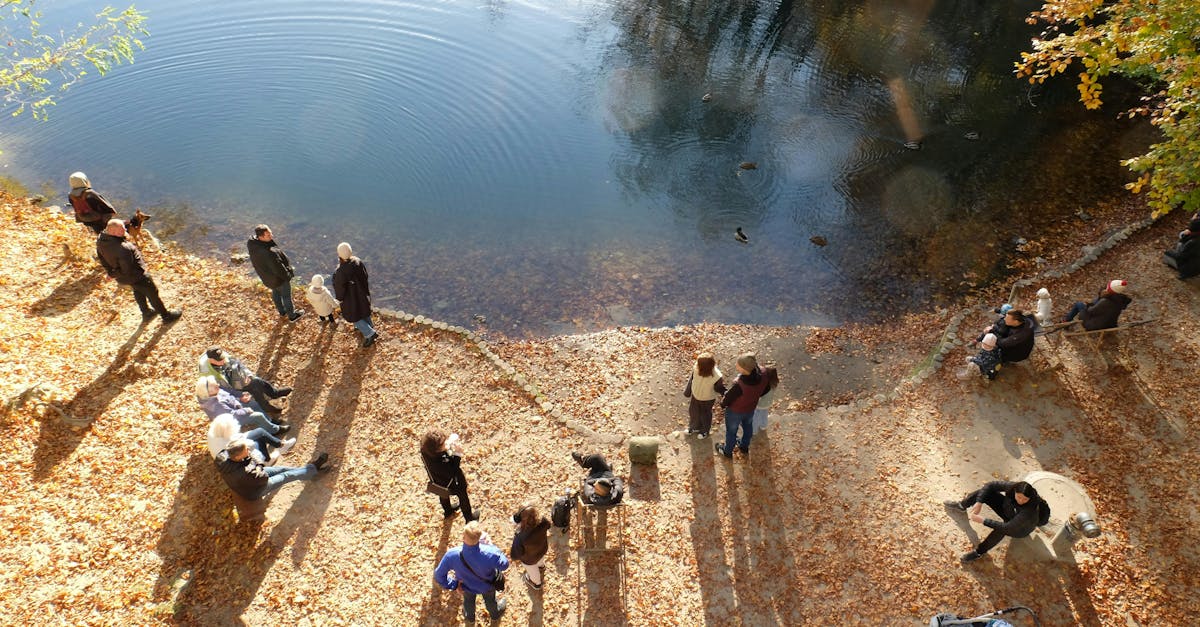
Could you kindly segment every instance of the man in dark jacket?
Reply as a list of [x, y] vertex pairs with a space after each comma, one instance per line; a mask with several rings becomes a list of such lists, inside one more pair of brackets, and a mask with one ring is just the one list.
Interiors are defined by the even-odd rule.
[[1002, 320], [996, 323], [986, 331], [994, 334], [998, 337], [996, 345], [1000, 350], [1002, 363], [1013, 363], [1023, 361], [1029, 357], [1034, 347], [1035, 341], [1033, 322], [1021, 309], [1009, 309]]
[[353, 324], [363, 336], [362, 347], [366, 348], [374, 344], [380, 337], [371, 322], [371, 303], [367, 271], [361, 260], [353, 254], [351, 246], [343, 241], [337, 248], [339, 266], [333, 276], [335, 298], [339, 301], [343, 318]]
[[158, 289], [151, 276], [147, 273], [144, 261], [137, 247], [125, 238], [126, 232], [124, 224], [119, 218], [109, 219], [106, 227], [96, 240], [97, 252], [100, 262], [110, 278], [115, 279], [118, 283], [129, 286], [141, 311], [144, 323], [152, 320], [156, 315], [161, 316], [163, 324], [171, 324], [178, 320], [182, 314], [180, 310], [167, 310], [159, 295]]
[[[980, 489], [973, 492], [960, 501], [945, 501], [944, 505], [953, 510], [964, 512], [970, 508], [969, 519], [989, 527], [992, 531], [976, 548], [960, 557], [961, 562], [974, 561], [998, 544], [1005, 536], [1020, 538], [1029, 536], [1039, 525], [1047, 523], [1050, 515], [1049, 506], [1028, 482], [990, 481]], [[986, 504], [1003, 520], [985, 519], [980, 515], [981, 507]]]
[[1187, 228], [1180, 233], [1178, 242], [1173, 249], [1164, 252], [1163, 262], [1178, 271], [1178, 278], [1182, 280], [1191, 278], [1200, 274], [1200, 212], [1193, 216]]
[[1129, 282], [1117, 279], [1109, 282], [1105, 287], [1100, 290], [1098, 297], [1090, 305], [1082, 302], [1076, 302], [1065, 317], [1064, 322], [1073, 321], [1077, 315], [1085, 329], [1090, 331], [1117, 327], [1120, 314], [1130, 304], [1132, 299], [1126, 293]]
[[231, 391], [246, 392], [253, 398], [256, 410], [272, 415], [272, 422], [281, 422], [278, 417], [282, 411], [270, 401], [291, 395], [293, 388], [285, 386], [276, 386], [271, 382], [259, 377], [240, 360], [218, 346], [212, 346], [200, 358], [198, 363], [200, 375], [214, 377], [219, 386]]
[[602, 454], [594, 453], [585, 455], [572, 451], [571, 456], [579, 465], [589, 471], [584, 480], [581, 498], [585, 503], [601, 506], [614, 505], [622, 500], [624, 493], [624, 488], [622, 480], [614, 475], [610, 465]]
[[227, 445], [225, 449], [218, 453], [215, 462], [223, 479], [230, 489], [246, 500], [255, 500], [263, 498], [284, 485], [297, 480], [310, 480], [316, 477], [319, 472], [328, 471], [328, 455], [322, 452], [307, 465], [299, 468], [292, 467], [268, 466], [254, 460], [251, 453], [257, 444], [244, 438], [238, 438]]
[[279, 314], [293, 323], [303, 315], [303, 311], [295, 310], [292, 298], [291, 279], [296, 275], [287, 255], [273, 239], [273, 233], [267, 225], [260, 224], [255, 227], [255, 237], [247, 240], [248, 253], [251, 263], [264, 285], [270, 290], [273, 303]]

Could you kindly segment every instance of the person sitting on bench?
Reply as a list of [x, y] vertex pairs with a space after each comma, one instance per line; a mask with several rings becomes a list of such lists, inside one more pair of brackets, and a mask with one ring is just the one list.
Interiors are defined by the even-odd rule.
[[1076, 302], [1064, 318], [1062, 322], [1070, 322], [1078, 316], [1083, 328], [1088, 331], [1108, 329], [1117, 327], [1120, 314], [1133, 300], [1125, 294], [1128, 288], [1128, 281], [1116, 279], [1109, 282], [1105, 287], [1100, 290], [1099, 295], [1090, 305], [1082, 302]]
[[1187, 228], [1179, 234], [1178, 242], [1174, 248], [1164, 252], [1163, 261], [1169, 266], [1177, 270], [1179, 279], [1184, 280], [1200, 275], [1200, 211], [1191, 218]]
[[577, 452], [572, 452], [571, 456], [579, 465], [589, 471], [584, 480], [581, 498], [585, 504], [600, 506], [608, 506], [617, 504], [622, 500], [624, 493], [623, 481], [614, 475], [610, 466], [602, 454], [596, 453], [584, 455]]
[[1003, 317], [983, 332], [977, 341], [981, 341], [988, 332], [997, 336], [996, 346], [1000, 349], [1001, 363], [1014, 363], [1023, 361], [1029, 357], [1034, 347], [1035, 341], [1035, 323], [1031, 316], [1026, 316], [1022, 309], [1010, 308], [1005, 312]]

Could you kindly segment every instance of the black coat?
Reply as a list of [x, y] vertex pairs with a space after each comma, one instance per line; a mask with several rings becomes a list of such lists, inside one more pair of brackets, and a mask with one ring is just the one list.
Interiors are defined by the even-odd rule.
[[265, 242], [255, 238], [250, 238], [247, 242], [247, 247], [251, 263], [265, 286], [271, 289], [278, 288], [296, 275], [287, 255], [274, 240]]
[[422, 455], [433, 482], [439, 485], [450, 488], [451, 492], [465, 491], [467, 484], [464, 473], [461, 468], [461, 457], [444, 451], [432, 458]]
[[105, 269], [108, 275], [124, 285], [130, 285], [138, 282], [146, 276], [146, 266], [138, 248], [124, 237], [120, 237], [105, 233], [101, 233], [97, 239], [97, 253], [101, 264]]
[[267, 485], [269, 479], [262, 464], [255, 461], [250, 455], [240, 462], [230, 460], [227, 451], [221, 451], [217, 456], [215, 461], [219, 472], [230, 489], [247, 500], [254, 500], [260, 497]]
[[1120, 313], [1130, 304], [1132, 299], [1125, 295], [1114, 293], [1104, 293], [1107, 291], [1102, 289], [1100, 297], [1082, 311], [1079, 317], [1083, 326], [1087, 330], [1097, 330], [1117, 327]]
[[1027, 537], [1038, 527], [1044, 507], [1048, 515], [1049, 507], [1041, 497], [1032, 498], [1023, 505], [1017, 503], [1012, 489], [1016, 482], [992, 481], [984, 485], [975, 502], [987, 502], [1003, 520], [985, 519], [983, 525], [999, 531], [1010, 537]]
[[1180, 240], [1174, 249], [1165, 252], [1165, 254], [1174, 259], [1180, 278], [1186, 279], [1200, 274], [1200, 236], [1194, 235], [1181, 235]]
[[345, 320], [352, 323], [371, 315], [371, 306], [368, 276], [364, 265], [358, 257], [352, 257], [348, 260], [340, 260], [340, 264], [333, 276], [333, 282], [336, 300], [340, 301], [341, 312]]
[[1001, 352], [1001, 358], [1003, 362], [1011, 363], [1023, 361], [1029, 357], [1034, 347], [1035, 339], [1033, 324], [1028, 316], [1022, 318], [1022, 324], [1017, 327], [1010, 327], [1001, 320], [994, 326], [992, 332], [998, 336], [997, 346]]

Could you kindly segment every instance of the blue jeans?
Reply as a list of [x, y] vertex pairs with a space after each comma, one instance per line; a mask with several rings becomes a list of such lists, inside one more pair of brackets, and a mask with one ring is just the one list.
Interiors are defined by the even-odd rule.
[[262, 430], [269, 434], [273, 434], [277, 433], [279, 429], [279, 425], [273, 422], [261, 411], [256, 411], [248, 415], [235, 417], [241, 427], [251, 426], [257, 428], [256, 430]]
[[353, 323], [356, 328], [362, 335], [364, 339], [373, 336], [376, 332], [369, 317], [364, 317]]
[[257, 428], [244, 433], [240, 436], [254, 442], [265, 459], [269, 459], [270, 453], [268, 449], [268, 445], [278, 448], [282, 445], [281, 441], [265, 429], [261, 428]]
[[288, 483], [299, 480], [309, 480], [315, 477], [318, 472], [315, 466], [311, 463], [301, 467], [265, 467], [264, 471], [269, 477], [267, 485], [261, 491], [259, 498], [263, 498]]
[[292, 299], [292, 289], [290, 281], [286, 281], [277, 288], [270, 288], [271, 296], [274, 305], [280, 315], [291, 317], [294, 313], [294, 307]]
[[[464, 590], [462, 590], [463, 602], [463, 611], [464, 617], [467, 622], [475, 622], [477, 596], [481, 596]], [[492, 621], [499, 620], [500, 612], [497, 602], [496, 591], [486, 593], [482, 594], [485, 606]]]
[[1087, 308], [1087, 304], [1080, 302], [1075, 302], [1064, 319], [1066, 321], [1072, 321]]
[[[735, 444], [745, 452], [749, 447], [752, 435], [753, 411], [744, 413], [731, 412], [727, 410], [725, 415], [726, 440], [722, 451], [724, 455], [731, 456]], [[737, 437], [739, 426], [742, 432], [742, 437], [739, 441]]]

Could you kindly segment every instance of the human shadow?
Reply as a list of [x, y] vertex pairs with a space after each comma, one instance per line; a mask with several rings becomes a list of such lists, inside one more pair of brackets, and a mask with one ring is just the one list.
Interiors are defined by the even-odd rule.
[[317, 400], [325, 387], [327, 354], [334, 337], [334, 332], [323, 329], [314, 345], [309, 359], [297, 373], [293, 384], [294, 390], [288, 398], [288, 402], [285, 412], [288, 420], [297, 431], [302, 427], [311, 415]]
[[963, 566], [964, 571], [979, 582], [979, 590], [985, 590], [996, 608], [1019, 605], [1035, 608], [1043, 624], [1067, 624], [1098, 627], [1103, 624], [1097, 613], [1088, 593], [1088, 580], [1073, 563], [1055, 562], [1041, 542], [1031, 540], [1013, 542], [1010, 538], [1002, 563], [998, 558], [986, 556], [982, 559]]
[[628, 624], [623, 591], [624, 584], [621, 574], [621, 557], [614, 552], [605, 552], [580, 555], [586, 604], [579, 608], [581, 615], [581, 625], [614, 626]]
[[259, 357], [255, 371], [261, 378], [273, 382], [286, 351], [287, 342], [296, 324], [286, 322], [284, 318], [279, 318], [272, 328], [263, 348], [263, 352]]
[[711, 439], [690, 438], [693, 493], [692, 497], [693, 515], [690, 527], [693, 552], [700, 567], [697, 573], [705, 624], [718, 625], [728, 620], [727, 608], [732, 606], [732, 602], [725, 601], [731, 594], [733, 582], [725, 562], [725, 555], [720, 516], [718, 511], [715, 463], [729, 463], [714, 455]]
[[106, 368], [101, 374], [78, 390], [72, 398], [64, 404], [63, 410], [73, 424], [69, 425], [48, 415], [41, 420], [33, 476], [35, 481], [44, 481], [57, 465], [75, 450], [93, 423], [123, 391], [125, 387], [140, 376], [132, 366], [142, 362], [170, 327], [159, 326], [147, 342], [135, 353], [131, 352], [146, 329], [145, 324], [139, 326], [119, 348]]
[[980, 537], [972, 525], [967, 512], [943, 505], [943, 508], [947, 515], [954, 523], [966, 536], [970, 542], [972, 547], [977, 546], [980, 541]]
[[[420, 610], [421, 624], [430, 626], [454, 624], [457, 620], [457, 612], [461, 612], [461, 594], [455, 591], [447, 591], [443, 589], [431, 578], [429, 590], [424, 599]], [[448, 549], [454, 518], [449, 518], [443, 523], [437, 549], [431, 562], [430, 573], [440, 561]]]
[[85, 300], [90, 293], [101, 283], [105, 276], [104, 272], [97, 268], [94, 272], [62, 283], [44, 297], [30, 304], [30, 313], [37, 316], [55, 316], [69, 312]]
[[[362, 383], [370, 361], [376, 353], [375, 351], [355, 351], [350, 358], [342, 362], [341, 378], [330, 387], [314, 443], [314, 451], [328, 453], [332, 467], [326, 480], [331, 482], [340, 474], [339, 463], [343, 458], [348, 435], [357, 411]], [[311, 541], [319, 529], [332, 497], [332, 490], [316, 491], [304, 504], [306, 514], [296, 534], [291, 556], [294, 564], [298, 564], [302, 561]]]

